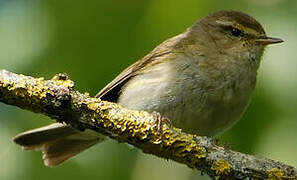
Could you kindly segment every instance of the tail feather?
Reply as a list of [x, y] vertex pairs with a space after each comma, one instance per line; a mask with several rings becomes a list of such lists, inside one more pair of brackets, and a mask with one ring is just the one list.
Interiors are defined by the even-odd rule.
[[65, 139], [60, 139], [56, 141], [51, 142], [44, 144], [42, 149], [44, 162], [47, 166], [51, 166], [53, 167], [58, 165], [72, 157], [86, 149], [94, 145], [100, 141], [96, 137], [96, 139], [85, 140], [73, 139], [63, 138]]
[[65, 125], [61, 123], [53, 123], [53, 124], [39, 128], [27, 131], [19, 134], [14, 137], [13, 140], [16, 143], [20, 145], [26, 150], [32, 150], [40, 147], [43, 143], [53, 141], [51, 140], [56, 140], [60, 138], [63, 138], [71, 134], [74, 134], [80, 132], [75, 129], [69, 126]]
[[70, 126], [65, 125], [60, 123], [54, 123], [54, 124], [25, 132], [18, 135], [12, 140], [17, 144], [21, 145], [24, 150], [41, 150], [43, 153], [43, 158], [45, 165], [53, 167], [58, 165], [79, 153], [92, 146], [104, 140], [104, 136], [101, 135], [93, 131], [89, 130], [82, 132], [75, 129]]

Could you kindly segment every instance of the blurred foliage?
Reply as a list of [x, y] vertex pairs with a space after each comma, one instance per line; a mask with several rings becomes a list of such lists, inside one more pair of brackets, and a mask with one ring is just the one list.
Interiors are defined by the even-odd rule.
[[[241, 121], [225, 134], [219, 137], [223, 143], [230, 144], [233, 149], [247, 153], [251, 153], [281, 161], [297, 166], [297, 142], [295, 138], [297, 134], [297, 69], [296, 53], [297, 43], [296, 29], [297, 21], [297, 1], [283, 0], [240, 0], [236, 1], [230, 0], [217, 1], [213, 0], [186, 0], [180, 1], [158, 0], [91, 0], [87, 1], [53, 0], [44, 1], [38, 0], [0, 0], [0, 67], [20, 73], [50, 78], [57, 72], [67, 72], [76, 83], [76, 87], [81, 91], [86, 91], [93, 95], [102, 88], [120, 72], [126, 67], [143, 56], [164, 40], [183, 31], [199, 18], [217, 10], [226, 9], [240, 10], [252, 15], [263, 24], [268, 34], [285, 39], [285, 43], [268, 48], [260, 70], [257, 88], [252, 101]], [[154, 179], [195, 179], [200, 174], [182, 165], [140, 153], [134, 148], [112, 141], [107, 141], [88, 150], [63, 165], [53, 169], [44, 166], [42, 161], [40, 152], [25, 152], [11, 142], [11, 138], [19, 132], [40, 126], [52, 122], [46, 117], [0, 104], [0, 160], [2, 164], [0, 168], [0, 179], [41, 179], [45, 180], [60, 179], [133, 179], [137, 180]]]

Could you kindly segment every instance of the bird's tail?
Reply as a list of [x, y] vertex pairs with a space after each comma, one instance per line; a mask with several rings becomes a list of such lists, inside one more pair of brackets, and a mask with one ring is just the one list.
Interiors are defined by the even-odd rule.
[[24, 150], [41, 150], [43, 153], [43, 158], [45, 165], [53, 167], [58, 165], [79, 153], [92, 146], [104, 140], [104, 136], [91, 130], [87, 130], [83, 132], [79, 131], [75, 129], [70, 126], [59, 123], [55, 123], [50, 125], [36, 129], [24, 132], [14, 137], [13, 141], [18, 144], [21, 145]]

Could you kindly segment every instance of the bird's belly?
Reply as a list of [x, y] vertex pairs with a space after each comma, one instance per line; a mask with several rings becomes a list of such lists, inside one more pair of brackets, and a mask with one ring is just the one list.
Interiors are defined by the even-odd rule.
[[249, 96], [239, 96], [232, 90], [227, 89], [225, 90], [220, 89], [211, 93], [206, 93], [203, 99], [198, 100], [201, 96], [195, 98], [187, 99], [184, 106], [181, 108], [176, 108], [182, 110], [182, 113], [175, 111], [169, 112], [172, 113], [168, 116], [173, 118], [177, 116], [178, 118], [174, 120], [176, 122], [176, 126], [181, 128], [188, 132], [201, 135], [214, 136], [219, 134], [225, 131], [231, 127], [238, 120], [239, 120], [247, 105], [249, 101]]
[[[120, 98], [119, 104], [131, 109], [140, 110], [145, 110], [149, 112], [157, 111], [162, 115], [170, 119], [173, 125], [189, 133], [201, 135], [213, 136], [221, 133], [230, 128], [240, 117], [249, 101], [248, 98], [237, 97], [233, 96], [230, 100], [222, 99], [218, 99], [214, 101], [212, 97], [208, 97], [204, 93], [184, 90], [170, 96], [170, 92], [167, 94], [155, 94], [154, 91], [162, 91], [162, 86], [155, 86], [143, 87], [138, 90], [134, 88], [131, 93], [127, 92]], [[235, 98], [241, 99], [235, 103]], [[216, 95], [221, 97], [221, 92]]]
[[[201, 135], [214, 136], [230, 128], [240, 117], [249, 101], [250, 92], [245, 89], [238, 90], [234, 90], [228, 86], [223, 86], [219, 88], [211, 89], [207, 88], [207, 85], [203, 83], [199, 74], [191, 74], [188, 72], [181, 73], [177, 76], [175, 72], [173, 73], [167, 68], [162, 69], [159, 65], [159, 69], [150, 73], [141, 74], [133, 78], [123, 87], [118, 103], [129, 109], [141, 110], [145, 110], [149, 112], [155, 111], [159, 112], [164, 116], [170, 119], [173, 125], [189, 133]], [[184, 68], [191, 72], [195, 72], [188, 68]], [[194, 77], [199, 76], [200, 78]]]

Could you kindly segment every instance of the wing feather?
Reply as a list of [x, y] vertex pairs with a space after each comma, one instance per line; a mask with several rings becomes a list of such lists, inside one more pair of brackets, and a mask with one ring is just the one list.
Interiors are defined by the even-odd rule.
[[158, 57], [163, 56], [170, 53], [170, 50], [166, 49], [162, 50], [159, 48], [157, 48], [154, 50], [142, 59], [133, 64], [127, 68], [121, 73], [112, 81], [100, 91], [99, 92], [95, 97], [104, 100], [115, 102], [117, 99], [122, 86], [124, 85], [126, 81], [137, 74], [137, 72], [147, 65], [149, 63], [158, 59]]

